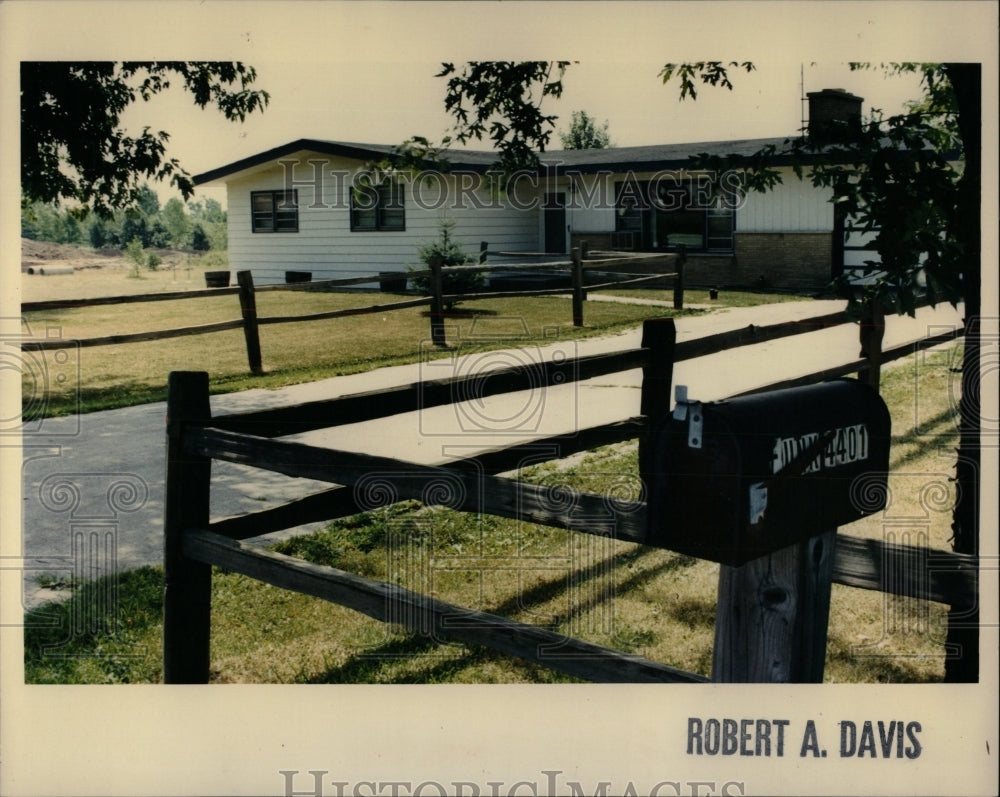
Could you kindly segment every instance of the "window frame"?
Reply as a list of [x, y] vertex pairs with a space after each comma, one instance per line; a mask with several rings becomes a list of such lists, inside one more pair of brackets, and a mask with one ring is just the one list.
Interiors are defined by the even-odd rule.
[[[406, 222], [405, 188], [403, 181], [387, 178], [378, 184], [369, 182], [353, 187], [351, 191], [349, 215], [350, 215], [350, 232], [406, 232]], [[372, 206], [358, 207], [358, 192], [370, 197], [373, 191], [376, 195]], [[373, 222], [362, 224], [358, 218], [363, 214], [373, 213]], [[389, 217], [390, 212], [393, 216]]]
[[[252, 234], [293, 233], [299, 233], [299, 208], [297, 190], [277, 189], [275, 190], [256, 190], [250, 192], [251, 230]], [[256, 201], [258, 197], [268, 197], [270, 201], [269, 217], [263, 215], [265, 211], [256, 210]], [[288, 215], [290, 207], [292, 211], [294, 223], [292, 227], [284, 226], [279, 223], [279, 216], [282, 212]], [[269, 227], [259, 226], [258, 221], [269, 218]], [[290, 193], [293, 201], [289, 204], [286, 199]]]
[[[711, 254], [729, 254], [735, 251], [736, 209], [727, 207], [720, 199], [711, 207], [692, 207], [687, 201], [675, 210], [667, 210], [651, 199], [650, 192], [654, 183], [648, 180], [637, 180], [630, 178], [615, 183], [615, 232], [630, 232], [639, 238], [636, 250], [655, 251], [676, 251], [679, 246], [659, 242], [653, 247], [661, 223], [675, 213], [699, 217], [701, 230], [701, 246], [686, 245], [687, 251]], [[718, 221], [724, 218], [729, 220], [729, 236], [717, 234]], [[692, 196], [693, 180], [681, 181], [688, 196]], [[625, 190], [630, 181], [634, 187]], [[710, 219], [716, 220], [716, 225], [710, 225]], [[637, 192], [640, 198], [636, 202]]]

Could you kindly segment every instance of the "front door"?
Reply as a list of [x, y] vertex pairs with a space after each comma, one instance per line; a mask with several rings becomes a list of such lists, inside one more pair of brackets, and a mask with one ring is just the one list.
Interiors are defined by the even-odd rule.
[[548, 254], [566, 254], [566, 212], [565, 193], [546, 193], [543, 207], [544, 229], [544, 251]]

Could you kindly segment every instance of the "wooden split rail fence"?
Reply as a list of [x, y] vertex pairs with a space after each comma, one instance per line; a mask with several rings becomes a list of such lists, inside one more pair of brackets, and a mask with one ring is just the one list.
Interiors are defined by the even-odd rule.
[[[479, 265], [446, 267], [435, 261], [428, 270], [396, 272], [310, 282], [255, 286], [251, 271], [237, 271], [238, 286], [140, 295], [23, 303], [21, 311], [26, 312], [199, 298], [235, 294], [239, 297], [241, 319], [171, 329], [79, 339], [73, 342], [81, 348], [146, 342], [239, 329], [244, 330], [249, 370], [254, 374], [264, 373], [259, 329], [262, 325], [310, 322], [393, 311], [424, 306], [429, 307], [431, 341], [436, 345], [445, 346], [446, 305], [460, 301], [571, 294], [573, 325], [582, 327], [586, 291], [646, 283], [667, 278], [674, 278], [674, 308], [683, 308], [683, 255], [623, 255], [619, 252], [587, 255], [586, 247], [573, 249], [570, 261], [554, 263], [507, 263], [501, 267], [506, 271], [537, 271], [540, 267], [548, 272], [570, 274], [570, 287], [461, 294], [444, 293], [445, 277], [452, 273], [494, 271], [498, 266], [485, 264], [487, 249], [483, 245]], [[361, 307], [287, 316], [258, 317], [255, 294], [267, 291], [328, 291], [393, 279], [405, 279], [428, 277], [431, 285], [430, 295]], [[638, 264], [647, 267], [662, 267], [663, 273], [636, 275], [625, 273], [626, 277], [588, 285], [587, 273], [616, 273]], [[36, 350], [63, 348], [67, 343], [62, 338], [48, 341], [28, 341], [23, 346]]]
[[[211, 417], [206, 373], [176, 371], [169, 376], [165, 529], [164, 676], [166, 683], [204, 683], [209, 679], [211, 566], [216, 565], [280, 587], [338, 603], [381, 621], [400, 623], [443, 640], [482, 645], [586, 680], [604, 682], [700, 682], [703, 676], [498, 616], [462, 608], [404, 588], [248, 545], [248, 538], [310, 522], [330, 520], [375, 508], [370, 488], [373, 477], [396, 500], [449, 496], [454, 510], [519, 519], [576, 532], [641, 543], [647, 541], [646, 504], [573, 490], [572, 501], [554, 501], [544, 488], [500, 475], [547, 451], [552, 460], [614, 442], [639, 439], [641, 464], [655, 426], [669, 413], [673, 363], [724, 350], [846, 323], [843, 313], [796, 322], [744, 329], [676, 344], [672, 318], [646, 321], [640, 348], [561, 361], [540, 361], [534, 368], [516, 367], [432, 381], [290, 406]], [[430, 466], [282, 440], [285, 436], [545, 386], [549, 387], [642, 368], [641, 415], [528, 443], [500, 446], [474, 457]], [[838, 534], [824, 556], [832, 582], [961, 607], [976, 605], [978, 560], [969, 556]], [[767, 557], [769, 566], [785, 569], [790, 592], [782, 605], [800, 618], [771, 625], [795, 630], [792, 634], [766, 632], [742, 640], [718, 631], [727, 610], [720, 603], [712, 680], [772, 680], [821, 680], [826, 639], [826, 617], [816, 626], [801, 620], [810, 612], [824, 612], [794, 593], [797, 570], [812, 563], [787, 549]], [[276, 507], [216, 520], [210, 519], [211, 465], [213, 459], [323, 481], [334, 486]], [[881, 353], [882, 362], [961, 336], [957, 329]], [[852, 361], [768, 389], [823, 380], [857, 371], [864, 362]], [[723, 567], [723, 579], [745, 576], [756, 562], [738, 568]], [[748, 671], [746, 661], [767, 661], [765, 672]], [[804, 655], [811, 659], [804, 668], [795, 664]]]

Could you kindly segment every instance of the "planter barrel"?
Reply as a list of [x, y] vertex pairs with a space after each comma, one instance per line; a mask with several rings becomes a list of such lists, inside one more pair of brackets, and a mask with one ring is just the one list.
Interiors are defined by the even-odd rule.
[[230, 272], [228, 271], [209, 271], [205, 272], [206, 287], [210, 288], [221, 287], [228, 287], [230, 283]]
[[379, 277], [379, 287], [381, 292], [396, 293], [401, 293], [406, 291], [407, 285], [407, 277], [396, 272], [380, 272]]

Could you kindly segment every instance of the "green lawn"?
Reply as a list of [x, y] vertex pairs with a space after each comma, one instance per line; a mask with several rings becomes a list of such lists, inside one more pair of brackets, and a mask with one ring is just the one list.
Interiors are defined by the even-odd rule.
[[[173, 370], [203, 370], [209, 373], [212, 393], [229, 392], [257, 387], [271, 388], [417, 361], [432, 348], [426, 307], [418, 307], [328, 320], [261, 325], [260, 330], [264, 375], [252, 376], [249, 372], [242, 329], [156, 341], [82, 348], [67, 345], [68, 360], [48, 369], [67, 378], [41, 381], [34, 378], [39, 370], [26, 369], [23, 383], [25, 411], [55, 416], [75, 412], [78, 400], [83, 412], [133, 405], [165, 399], [167, 374]], [[511, 347], [607, 334], [639, 325], [647, 318], [696, 313], [653, 306], [600, 302], [587, 302], [583, 327], [573, 327], [570, 299], [561, 297], [486, 299], [459, 305], [446, 323], [448, 345], [462, 344], [463, 349]], [[33, 337], [58, 334], [67, 341], [143, 331], [162, 330], [236, 319], [241, 315], [237, 296], [220, 296], [138, 304], [27, 312], [23, 315]], [[257, 308], [259, 318], [299, 315], [397, 302], [413, 297], [368, 293], [291, 292], [279, 291], [258, 293]]]

